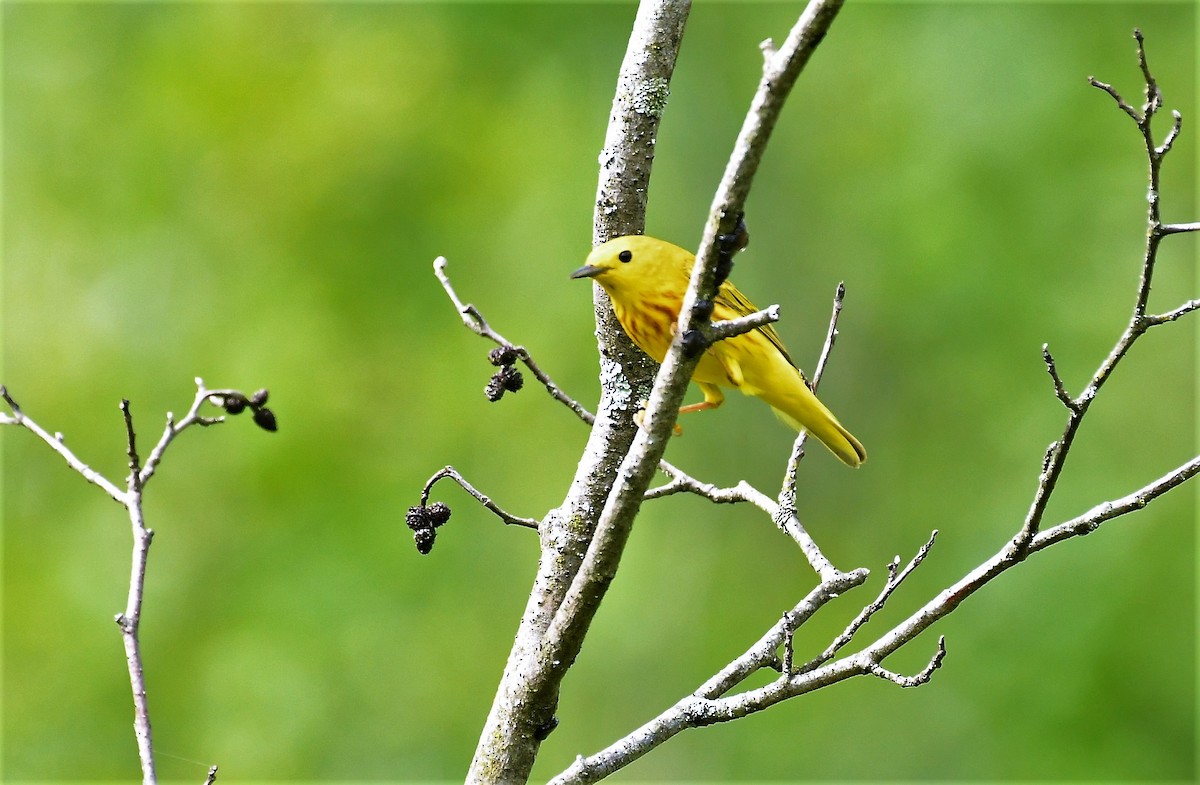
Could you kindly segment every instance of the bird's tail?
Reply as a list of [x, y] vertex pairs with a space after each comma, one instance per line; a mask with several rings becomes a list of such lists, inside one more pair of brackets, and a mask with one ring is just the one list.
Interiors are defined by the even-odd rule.
[[797, 373], [799, 384], [781, 393], [760, 394], [782, 420], [797, 430], [806, 430], [824, 444], [836, 457], [849, 466], [857, 468], [866, 460], [867, 454], [862, 445], [811, 392], [801, 376]]

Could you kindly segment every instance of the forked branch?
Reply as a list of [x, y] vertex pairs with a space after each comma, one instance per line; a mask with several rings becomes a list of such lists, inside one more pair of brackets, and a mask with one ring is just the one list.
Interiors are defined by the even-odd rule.
[[[26, 415], [4, 386], [0, 386], [0, 396], [9, 408], [10, 414], [0, 414], [0, 425], [17, 425], [31, 431], [63, 458], [66, 463], [89, 482], [97, 486], [126, 509], [130, 522], [133, 540], [130, 579], [126, 607], [114, 619], [122, 635], [135, 710], [134, 730], [145, 785], [157, 782], [151, 724], [146, 691], [139, 633], [149, 549], [155, 532], [146, 526], [142, 501], [145, 487], [160, 465], [167, 448], [182, 432], [193, 425], [206, 426], [222, 423], [224, 417], [201, 415], [202, 406], [212, 404], [224, 408], [226, 414], [237, 414], [248, 409], [252, 411], [254, 423], [265, 430], [275, 431], [277, 427], [275, 415], [267, 406], [268, 392], [264, 389], [248, 396], [239, 391], [230, 389], [210, 390], [197, 378], [197, 391], [188, 412], [178, 421], [169, 412], [164, 432], [143, 463], [137, 448], [137, 439], [130, 402], [124, 399], [120, 405], [125, 430], [129, 472], [123, 489], [93, 469], [68, 448], [62, 433], [52, 435]], [[217, 766], [209, 770], [208, 783], [215, 781]]]

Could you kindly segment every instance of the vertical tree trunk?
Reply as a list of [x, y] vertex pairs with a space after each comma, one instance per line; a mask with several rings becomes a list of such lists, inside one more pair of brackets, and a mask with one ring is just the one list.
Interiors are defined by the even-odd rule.
[[[542, 739], [553, 729], [561, 678], [576, 658], [578, 645], [568, 647], [568, 656], [553, 662], [543, 655], [544, 635], [580, 565], [620, 465], [637, 431], [631, 417], [638, 402], [646, 398], [657, 367], [632, 345], [615, 320], [606, 296], [595, 286], [595, 304], [600, 355], [602, 389], [595, 424], [563, 505], [549, 512], [540, 525], [541, 555], [534, 585], [468, 775], [469, 783], [523, 783], [528, 780]], [[643, 0], [639, 7], [620, 73], [603, 152], [595, 215], [595, 241], [642, 231], [657, 133], [691, 0]]]

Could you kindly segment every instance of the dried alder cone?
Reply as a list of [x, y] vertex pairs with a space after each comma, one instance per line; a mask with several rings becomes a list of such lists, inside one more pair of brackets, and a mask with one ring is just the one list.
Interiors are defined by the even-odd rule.
[[514, 367], [519, 355], [514, 347], [505, 345], [492, 350], [489, 354], [489, 360], [491, 364], [499, 368], [490, 379], [485, 389], [485, 395], [489, 401], [495, 402], [501, 399], [505, 392], [517, 392], [522, 388], [524, 380], [521, 372]]
[[418, 552], [424, 555], [431, 552], [436, 536], [436, 529], [448, 521], [451, 516], [451, 511], [448, 505], [443, 502], [436, 502], [428, 506], [422, 505], [413, 506], [408, 509], [406, 516], [406, 524], [413, 532], [414, 539]]
[[269, 395], [268, 389], [263, 388], [248, 397], [238, 392], [225, 393], [221, 398], [220, 406], [230, 415], [236, 415], [242, 413], [248, 406], [252, 411], [252, 417], [256, 425], [269, 432], [277, 432], [277, 422], [273, 411], [265, 405]]
[[[700, 334], [691, 331], [682, 339], [689, 353], [704, 352], [691, 377], [704, 393], [705, 401], [680, 408], [681, 413], [719, 407], [725, 399], [720, 387], [731, 387], [766, 401], [785, 422], [798, 430], [806, 429], [847, 465], [857, 468], [866, 460], [866, 451], [858, 441], [815, 396], [771, 325], [764, 325], [750, 331], [706, 346]], [[662, 362], [671, 344], [695, 259], [693, 254], [671, 243], [641, 235], [617, 237], [593, 249], [584, 266], [572, 273], [573, 278], [591, 277], [607, 291], [618, 320], [633, 342], [657, 362]], [[697, 316], [727, 320], [754, 314], [758, 309], [730, 282], [724, 279], [730, 269], [733, 251], [745, 244], [743, 232], [723, 238], [717, 274], [720, 285], [714, 301], [696, 303]]]

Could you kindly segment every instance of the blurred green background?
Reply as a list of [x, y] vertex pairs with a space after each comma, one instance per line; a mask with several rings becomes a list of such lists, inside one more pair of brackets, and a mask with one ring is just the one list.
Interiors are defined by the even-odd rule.
[[[267, 435], [244, 418], [183, 434], [147, 491], [146, 512], [154, 530], [142, 638], [161, 777], [198, 782], [215, 762], [225, 780], [456, 780], [465, 773], [527, 595], [539, 550], [531, 532], [505, 527], [449, 484], [434, 491], [455, 509], [431, 556], [418, 557], [402, 518], [428, 476], [448, 462], [512, 512], [539, 517], [562, 500], [587, 430], [534, 385], [493, 405], [484, 400], [489, 345], [465, 330], [430, 271], [441, 253], [461, 294], [589, 407], [598, 396], [590, 287], [567, 277], [588, 251], [597, 161], [633, 3], [123, 4], [3, 3], [3, 380], [27, 412], [113, 480], [125, 473], [119, 399], [130, 398], [143, 446], [158, 438], [166, 412], [186, 410], [199, 375], [212, 387], [269, 388], [281, 430]], [[1064, 423], [1038, 353], [1048, 341], [1075, 392], [1112, 346], [1131, 308], [1144, 235], [1145, 160], [1132, 122], [1084, 78], [1091, 73], [1140, 99], [1131, 28], [1145, 29], [1152, 67], [1185, 128], [1164, 170], [1164, 218], [1196, 220], [1196, 11], [1192, 4], [848, 3], [793, 94], [747, 207], [753, 241], [733, 276], [758, 304], [782, 303], [781, 333], [802, 365], [813, 365], [838, 280], [848, 285], [841, 335], [822, 395], [872, 454], [858, 473], [813, 450], [800, 476], [801, 516], [838, 566], [874, 570], [867, 588], [834, 604], [798, 638], [803, 652], [817, 651], [876, 591], [892, 555], [908, 558], [936, 526], [936, 550], [865, 636], [882, 631], [1000, 547], [1026, 513], [1044, 448]], [[617, 780], [1193, 780], [1195, 776], [1195, 488], [1187, 487], [1090, 537], [1055, 547], [996, 582], [888, 664], [915, 672], [945, 633], [950, 655], [932, 683], [916, 691], [859, 678], [733, 724], [685, 733], [624, 772]], [[130, 538], [124, 513], [25, 431], [3, 429], [3, 780], [135, 779], [129, 688], [114, 614], [125, 605]], [[543, 780], [659, 713], [751, 643], [815, 582], [801, 557], [760, 513], [676, 497], [646, 506], [619, 575], [561, 698], [561, 726], [545, 745], [534, 776]], [[800, 3], [696, 3], [659, 139], [647, 231], [692, 247], [760, 71], [759, 40], [787, 35]], [[1139, 487], [1196, 452], [1196, 317], [1147, 335], [1093, 408], [1048, 517], [1055, 523]], [[706, 480], [776, 490], [792, 437], [761, 404], [740, 399], [689, 421], [667, 457]], [[1151, 305], [1163, 311], [1197, 294], [1194, 237], [1165, 242]]]

